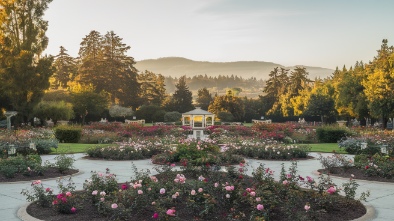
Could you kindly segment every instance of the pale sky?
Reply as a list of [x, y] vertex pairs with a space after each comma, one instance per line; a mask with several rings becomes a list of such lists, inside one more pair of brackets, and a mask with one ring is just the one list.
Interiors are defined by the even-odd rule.
[[48, 32], [49, 43], [46, 54], [57, 55], [60, 46], [64, 46], [71, 56], [77, 57], [81, 40], [93, 30], [99, 31], [103, 35], [112, 30], [131, 48], [128, 54], [138, 60], [175, 56], [200, 61], [226, 62], [235, 61], [264, 61], [278, 63], [286, 66], [303, 65], [331, 68], [354, 65], [356, 61], [368, 62], [376, 55], [383, 39], [388, 39], [390, 45], [394, 45], [394, 0], [388, 0], [196, 0], [54, 0], [49, 6], [44, 18], [49, 22]]

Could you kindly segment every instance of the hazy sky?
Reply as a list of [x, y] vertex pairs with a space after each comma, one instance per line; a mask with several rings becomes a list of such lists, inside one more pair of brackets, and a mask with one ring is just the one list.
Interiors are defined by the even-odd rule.
[[305, 65], [332, 68], [352, 65], [357, 61], [369, 62], [376, 55], [383, 39], [388, 39], [390, 45], [394, 45], [394, 0], [242, 0], [54, 0], [46, 12], [45, 19], [49, 21], [49, 28], [47, 32], [49, 43], [46, 53], [54, 55], [58, 54], [60, 46], [64, 46], [71, 56], [77, 57], [81, 40], [93, 29], [104, 35], [108, 31], [113, 31], [122, 38], [124, 43], [132, 47], [128, 54], [138, 60], [174, 56], [200, 61], [216, 61], [220, 62], [237, 61], [268, 61], [288, 66], [297, 65]]

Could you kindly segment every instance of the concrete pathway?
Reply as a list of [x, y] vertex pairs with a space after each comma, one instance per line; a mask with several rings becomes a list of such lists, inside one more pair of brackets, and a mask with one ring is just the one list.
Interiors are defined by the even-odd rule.
[[[151, 173], [155, 173], [154, 166], [149, 160], [127, 161], [115, 161], [89, 160], [83, 159], [84, 154], [75, 154], [74, 157], [76, 160], [74, 166], [82, 172], [72, 178], [76, 185], [77, 189], [81, 189], [85, 180], [91, 177], [91, 171], [104, 172], [108, 167], [112, 173], [116, 174], [119, 182], [129, 181], [133, 175], [132, 164], [136, 165], [139, 170], [144, 169], [150, 169]], [[394, 220], [394, 183], [383, 183], [367, 181], [357, 180], [360, 185], [357, 192], [360, 193], [369, 190], [371, 193], [367, 203], [375, 208], [375, 218], [372, 220]], [[17, 216], [17, 210], [22, 206], [26, 204], [26, 198], [20, 194], [22, 189], [30, 189], [31, 181], [25, 181], [14, 183], [0, 183], [0, 208], [1, 220], [10, 221], [20, 220]], [[275, 171], [276, 178], [280, 173], [282, 162], [287, 170], [292, 162], [271, 161], [248, 159], [248, 174], [251, 174], [261, 163]], [[298, 161], [298, 174], [304, 177], [309, 176], [317, 179], [317, 175], [312, 173], [321, 167], [320, 163], [317, 159]], [[44, 186], [56, 189], [57, 185], [55, 178], [43, 181]], [[54, 163], [54, 155], [48, 155], [42, 156], [43, 162], [47, 160]], [[345, 182], [349, 179], [337, 178], [333, 178], [334, 182], [341, 186], [341, 183]], [[317, 153], [311, 153], [310, 155], [317, 157]], [[322, 154], [325, 155], [332, 155], [330, 154]]]

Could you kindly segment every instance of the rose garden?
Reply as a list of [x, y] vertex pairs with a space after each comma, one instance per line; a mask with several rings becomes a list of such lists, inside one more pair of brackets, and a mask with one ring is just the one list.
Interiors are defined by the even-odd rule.
[[[257, 123], [251, 126], [233, 125], [213, 125], [203, 129], [204, 139], [191, 139], [192, 127], [159, 125], [153, 126], [109, 122], [78, 126], [59, 126], [55, 128], [28, 128], [15, 131], [1, 130], [1, 182], [27, 181], [20, 193], [33, 203], [26, 209], [30, 215], [43, 220], [138, 220], [270, 220], [353, 220], [363, 216], [368, 212], [363, 203], [371, 192], [357, 190], [359, 180], [393, 182], [392, 149], [394, 144], [391, 131], [384, 131], [371, 128], [324, 126], [316, 127], [298, 123], [274, 124]], [[80, 143], [92, 144], [81, 158], [84, 162], [123, 162], [129, 173], [129, 179], [118, 181], [117, 172], [109, 167], [102, 171], [96, 171], [96, 167], [74, 168], [73, 146]], [[340, 152], [348, 154], [338, 154], [331, 150], [322, 155], [316, 154], [309, 144], [338, 141]], [[320, 163], [305, 174], [299, 173], [298, 165], [316, 161]], [[73, 180], [78, 178], [78, 170], [92, 173], [78, 188]], [[42, 180], [51, 177], [57, 180], [57, 187], [50, 187]], [[140, 161], [150, 163], [150, 169], [142, 169], [137, 166]], [[57, 154], [51, 162], [42, 160], [42, 156]], [[65, 152], [55, 148], [65, 143], [70, 146]], [[339, 176], [344, 177], [339, 185], [332, 179]], [[275, 163], [277, 169], [272, 169]]]

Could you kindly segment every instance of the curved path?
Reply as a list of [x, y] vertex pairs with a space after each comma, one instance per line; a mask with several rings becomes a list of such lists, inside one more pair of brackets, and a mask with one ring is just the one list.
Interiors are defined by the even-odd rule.
[[[90, 171], [96, 171], [105, 172], [106, 168], [109, 168], [111, 173], [116, 174], [119, 182], [130, 181], [133, 174], [131, 167], [131, 161], [140, 169], [149, 169], [154, 173], [153, 165], [149, 160], [127, 161], [115, 161], [93, 160], [88, 160], [83, 158], [84, 154], [75, 154], [74, 157], [76, 160], [74, 166], [82, 172], [72, 178], [78, 189], [82, 189], [82, 185], [86, 179], [90, 178]], [[358, 189], [358, 193], [369, 190], [372, 191], [367, 203], [375, 208], [374, 220], [393, 220], [394, 214], [394, 183], [385, 183], [357, 180], [360, 185]], [[30, 189], [31, 181], [24, 181], [13, 183], [0, 183], [0, 208], [1, 220], [13, 221], [20, 220], [17, 216], [17, 212], [19, 208], [26, 204], [26, 198], [20, 194], [22, 189]], [[248, 159], [247, 173], [251, 174], [261, 163], [275, 171], [275, 174], [278, 178], [281, 168], [281, 164], [284, 163], [286, 170], [291, 164], [291, 162], [271, 161]], [[312, 173], [321, 167], [320, 162], [316, 159], [298, 161], [298, 174], [304, 177], [309, 176], [314, 177], [316, 180], [318, 176]], [[56, 189], [57, 185], [55, 178], [43, 181], [44, 186]], [[341, 183], [347, 181], [347, 179], [333, 177], [334, 182], [341, 186]], [[55, 155], [42, 156], [43, 162], [47, 160], [54, 162]], [[317, 153], [310, 153], [310, 155], [317, 157]], [[332, 155], [330, 154], [322, 154], [325, 155]]]

